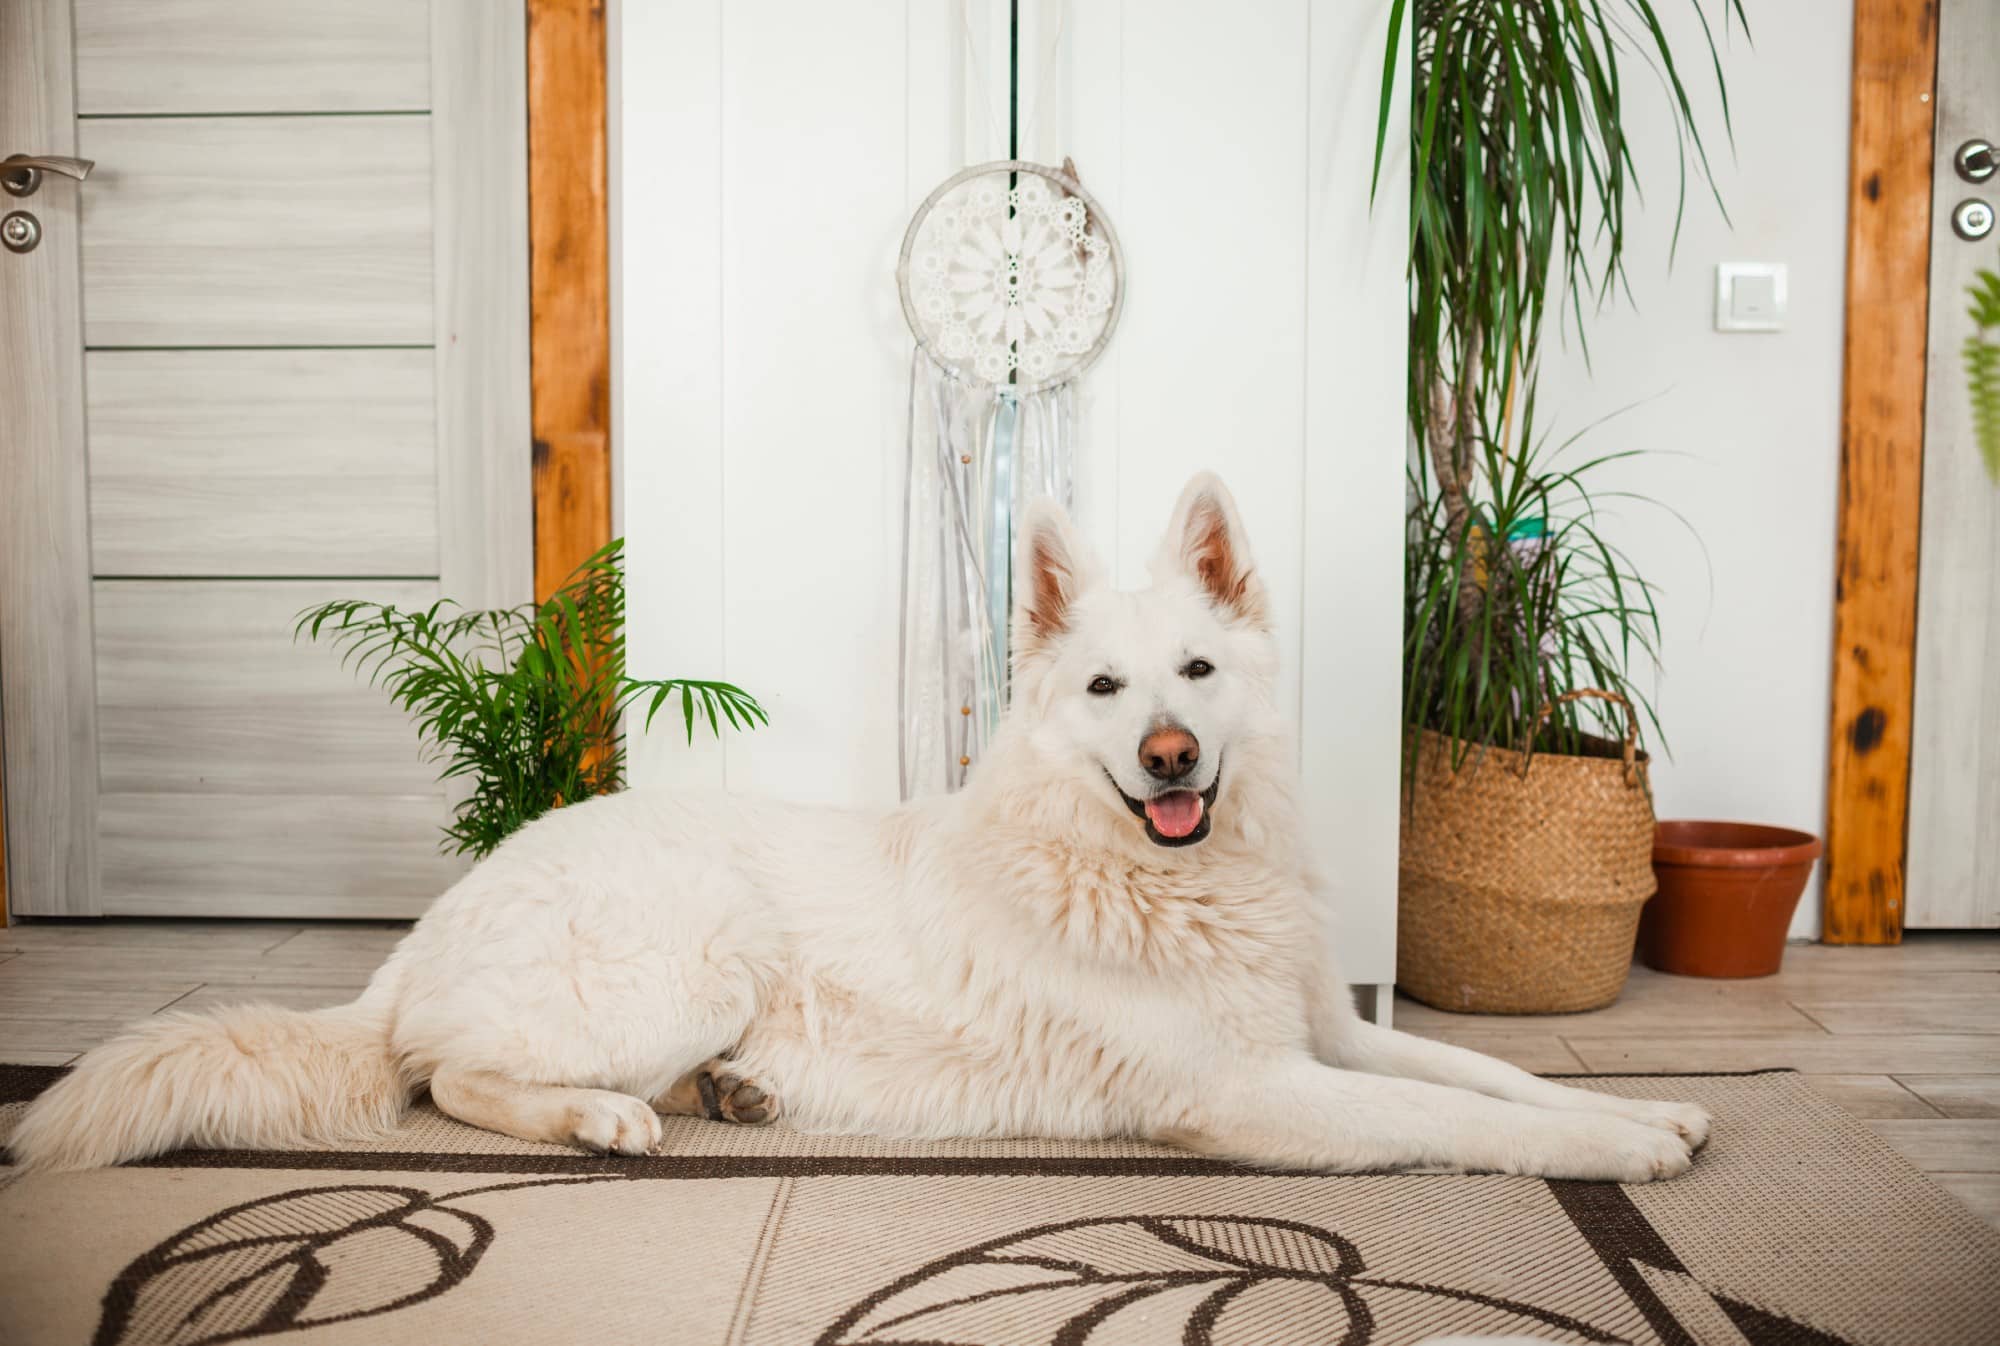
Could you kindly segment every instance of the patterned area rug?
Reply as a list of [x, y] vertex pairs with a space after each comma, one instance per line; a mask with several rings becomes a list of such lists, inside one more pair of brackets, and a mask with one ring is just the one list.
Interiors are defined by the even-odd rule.
[[[1078, 1344], [1411, 1343], [1452, 1333], [1581, 1343], [1992, 1343], [2000, 1339], [2000, 1233], [1965, 1211], [1865, 1128], [1786, 1072], [1750, 1075], [1587, 1079], [1588, 1088], [1704, 1102], [1719, 1118], [1714, 1138], [1690, 1176], [1645, 1187], [1433, 1174], [1328, 1177], [1255, 1173], [1146, 1144], [896, 1143], [670, 1119], [662, 1152], [639, 1159], [596, 1158], [463, 1128], [422, 1105], [383, 1143], [339, 1151], [182, 1153], [118, 1170], [0, 1180], [0, 1342], [187, 1345], [288, 1335], [299, 1344], [567, 1343]], [[0, 1135], [57, 1070], [0, 1066]]]

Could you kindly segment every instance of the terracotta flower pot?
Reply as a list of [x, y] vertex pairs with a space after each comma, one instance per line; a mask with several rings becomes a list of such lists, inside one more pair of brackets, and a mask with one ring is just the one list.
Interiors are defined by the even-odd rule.
[[1778, 972], [1792, 915], [1821, 849], [1819, 839], [1805, 832], [1747, 823], [1675, 820], [1657, 823], [1652, 861], [1659, 889], [1642, 911], [1638, 944], [1640, 956], [1651, 967], [1675, 974], [1727, 978], [1771, 975]]

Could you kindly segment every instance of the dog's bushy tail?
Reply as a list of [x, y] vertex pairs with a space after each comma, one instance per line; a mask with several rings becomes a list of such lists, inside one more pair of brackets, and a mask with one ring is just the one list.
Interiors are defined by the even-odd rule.
[[252, 1004], [204, 1013], [162, 1013], [85, 1055], [73, 1071], [32, 1103], [8, 1142], [13, 1160], [23, 1170], [83, 1169], [114, 1164], [186, 1146], [213, 1148], [280, 1148], [352, 1140], [382, 1133], [396, 1124], [413, 1091], [389, 1045], [390, 1000], [384, 987], [375, 986], [348, 1005], [306, 1012]]

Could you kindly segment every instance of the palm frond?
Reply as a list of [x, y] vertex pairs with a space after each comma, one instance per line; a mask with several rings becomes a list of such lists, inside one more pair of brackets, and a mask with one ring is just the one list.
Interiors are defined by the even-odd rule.
[[297, 617], [294, 637], [329, 643], [348, 666], [412, 716], [426, 757], [438, 765], [441, 779], [468, 779], [472, 786], [445, 832], [444, 848], [481, 858], [520, 827], [556, 807], [622, 788], [625, 759], [623, 712], [641, 698], [651, 698], [646, 723], [676, 690], [683, 697], [689, 741], [694, 737], [696, 706], [712, 733], [769, 724], [765, 710], [750, 693], [722, 681], [632, 679], [625, 674], [623, 539], [615, 539], [583, 562], [548, 601], [502, 609], [469, 611], [446, 599], [419, 611], [360, 600], [337, 600], [306, 610]]

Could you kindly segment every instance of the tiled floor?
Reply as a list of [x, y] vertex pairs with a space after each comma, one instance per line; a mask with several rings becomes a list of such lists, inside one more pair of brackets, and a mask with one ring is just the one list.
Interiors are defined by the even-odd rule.
[[[1394, 1009], [1397, 1027], [1487, 1051], [1539, 1072], [1658, 1072], [1793, 1067], [1987, 1217], [2000, 1224], [2000, 934], [1926, 934], [1892, 948], [1791, 947], [1778, 977], [1738, 982], [1677, 978], [1637, 968], [1617, 1004], [1589, 1014], [1517, 1018], [1451, 1015], [1399, 998]], [[405, 928], [395, 923], [124, 922], [29, 923], [0, 931], [0, 1061], [62, 1065], [133, 1019], [170, 1007], [191, 1008], [256, 998], [302, 1008], [351, 999]]]

